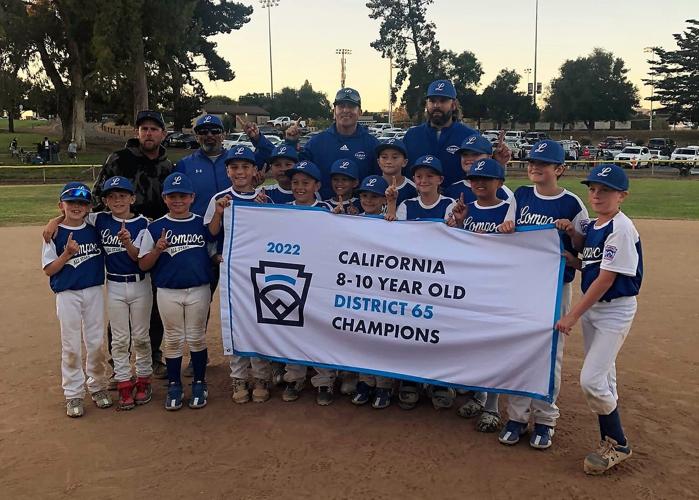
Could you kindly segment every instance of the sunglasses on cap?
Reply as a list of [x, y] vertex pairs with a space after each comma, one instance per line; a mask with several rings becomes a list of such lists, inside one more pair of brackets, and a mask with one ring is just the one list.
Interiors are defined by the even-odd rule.
[[201, 129], [196, 132], [198, 136], [199, 135], [205, 136], [206, 135], [218, 135], [222, 134], [223, 130], [219, 128], [204, 128], [206, 129]]
[[60, 196], [60, 201], [80, 201], [91, 202], [91, 192], [87, 188], [83, 187], [76, 187], [74, 188], [70, 188], [62, 192]]

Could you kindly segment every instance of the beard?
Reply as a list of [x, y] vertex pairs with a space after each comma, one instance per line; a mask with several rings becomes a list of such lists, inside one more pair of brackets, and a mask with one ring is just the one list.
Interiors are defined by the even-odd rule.
[[217, 142], [212, 144], [208, 144], [204, 142], [205, 143], [199, 144], [201, 149], [206, 155], [211, 156], [215, 155], [220, 154], [222, 150], [222, 146]]
[[440, 110], [435, 110], [431, 112], [426, 111], [426, 115], [429, 122], [434, 125], [440, 127], [446, 125], [451, 119], [454, 111], [450, 110], [443, 114]]

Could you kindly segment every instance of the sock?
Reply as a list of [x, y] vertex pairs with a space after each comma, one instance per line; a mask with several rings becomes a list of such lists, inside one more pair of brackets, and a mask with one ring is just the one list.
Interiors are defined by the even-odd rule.
[[194, 376], [193, 380], [196, 382], [201, 381], [205, 381], [206, 367], [207, 359], [209, 350], [205, 349], [197, 352], [190, 352]]
[[500, 396], [496, 393], [486, 393], [485, 410], [492, 413], [499, 413], [498, 402]]
[[169, 383], [175, 383], [181, 386], [181, 374], [182, 356], [175, 358], [165, 358]]
[[623, 430], [617, 406], [609, 415], [599, 415], [600, 427], [602, 433], [603, 431], [603, 438], [606, 436], [610, 437], [616, 441], [621, 446], [626, 446], [627, 442]]

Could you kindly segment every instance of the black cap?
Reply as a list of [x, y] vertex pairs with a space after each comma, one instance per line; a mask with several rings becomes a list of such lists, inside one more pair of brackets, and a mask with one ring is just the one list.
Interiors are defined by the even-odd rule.
[[347, 88], [340, 89], [337, 93], [334, 100], [333, 105], [344, 102], [356, 105], [361, 107], [361, 99], [358, 91], [352, 88], [346, 87]]
[[135, 127], [139, 127], [141, 123], [147, 120], [151, 120], [155, 122], [163, 129], [165, 129], [165, 123], [162, 115], [160, 112], [149, 110], [143, 110], [138, 112], [135, 123]]

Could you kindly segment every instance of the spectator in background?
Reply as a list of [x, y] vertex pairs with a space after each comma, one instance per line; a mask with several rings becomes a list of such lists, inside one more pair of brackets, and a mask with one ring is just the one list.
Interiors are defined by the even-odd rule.
[[69, 142], [68, 149], [67, 148], [69, 158], [71, 161], [71, 163], [77, 163], [77, 143], [76, 143], [74, 138], [72, 138], [70, 144]]
[[11, 157], [14, 157], [18, 155], [18, 150], [17, 152], [18, 144], [17, 139], [13, 138], [10, 144], [10, 151]]

